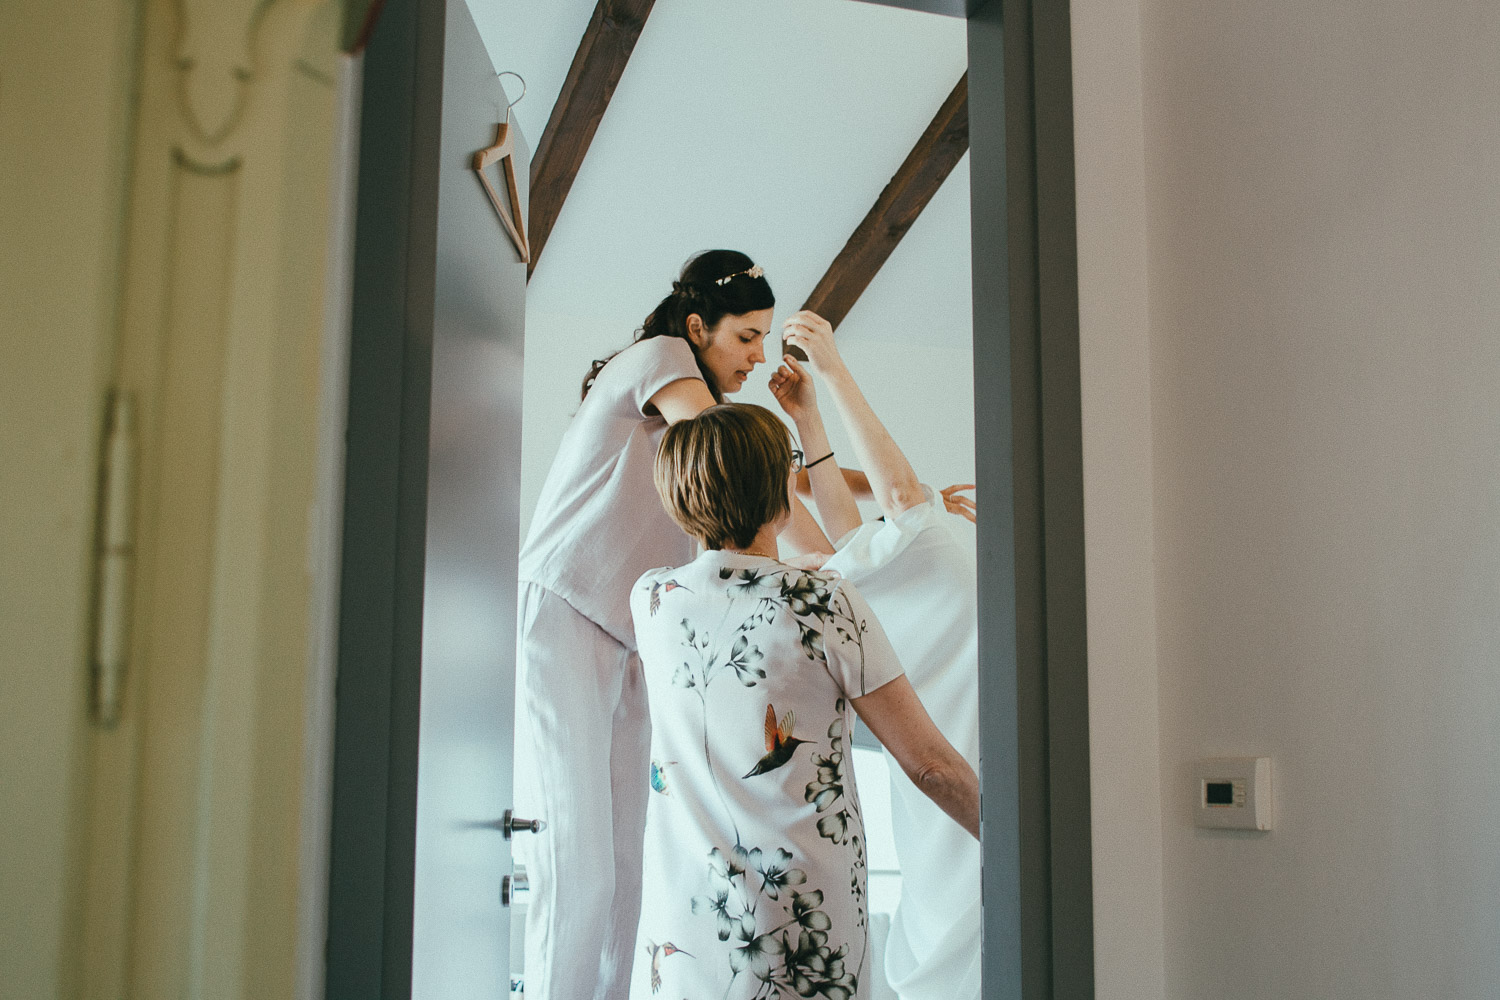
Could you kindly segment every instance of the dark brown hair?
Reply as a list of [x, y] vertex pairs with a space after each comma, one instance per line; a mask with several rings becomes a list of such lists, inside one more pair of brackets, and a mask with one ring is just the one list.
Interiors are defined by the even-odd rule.
[[730, 404], [710, 406], [695, 417], [669, 425], [659, 445], [654, 468], [654, 482], [667, 512], [679, 526], [710, 549], [723, 548], [727, 542], [741, 549], [749, 546], [761, 528], [789, 512], [788, 481], [792, 460], [791, 433], [771, 411], [754, 404]]
[[[695, 255], [684, 264], [677, 281], [673, 282], [672, 292], [661, 301], [636, 332], [633, 343], [659, 336], [679, 337], [692, 345], [687, 328], [687, 317], [697, 313], [706, 327], [713, 328], [726, 316], [743, 314], [774, 307], [775, 298], [767, 279], [743, 273], [755, 265], [752, 259], [743, 253], [730, 250], [708, 250]], [[601, 370], [613, 356], [596, 360], [582, 383], [581, 398], [585, 398]], [[722, 392], [700, 360], [699, 369], [716, 401], [723, 402]], [[720, 284], [718, 280], [732, 275], [731, 279]]]

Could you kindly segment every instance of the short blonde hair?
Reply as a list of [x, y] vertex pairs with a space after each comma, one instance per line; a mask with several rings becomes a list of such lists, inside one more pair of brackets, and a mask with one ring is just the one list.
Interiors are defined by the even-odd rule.
[[666, 510], [677, 524], [711, 550], [722, 548], [729, 542], [742, 549], [750, 545], [762, 527], [789, 513], [788, 480], [792, 462], [791, 436], [785, 425], [767, 409], [758, 405], [729, 403], [708, 407], [695, 417], [672, 424], [662, 437], [654, 467], [654, 482]]

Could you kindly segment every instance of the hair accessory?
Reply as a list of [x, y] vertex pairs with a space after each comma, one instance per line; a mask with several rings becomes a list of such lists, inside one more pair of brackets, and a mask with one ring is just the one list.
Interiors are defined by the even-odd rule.
[[764, 274], [763, 268], [759, 265], [754, 265], [747, 269], [727, 275], [716, 280], [714, 284], [721, 286], [727, 283], [734, 278], [743, 275], [753, 278], [761, 278]]
[[828, 454], [811, 462], [808, 462], [803, 465], [804, 470], [810, 469], [815, 466], [833, 457], [835, 453], [831, 450]]

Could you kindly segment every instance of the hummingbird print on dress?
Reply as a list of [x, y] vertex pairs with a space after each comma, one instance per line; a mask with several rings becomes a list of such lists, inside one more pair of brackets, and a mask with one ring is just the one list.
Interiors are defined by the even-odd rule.
[[662, 959], [676, 953], [694, 957], [689, 953], [668, 942], [658, 946], [653, 942], [648, 942], [645, 949], [651, 957], [651, 964], [650, 985], [653, 993], [659, 992], [662, 986], [662, 981], [660, 973], [660, 966]]
[[662, 595], [680, 587], [690, 593], [693, 592], [673, 579], [663, 582], [657, 582], [652, 584], [649, 601], [649, 614], [654, 616], [659, 609]]
[[664, 795], [669, 793], [665, 778], [665, 769], [676, 764], [676, 760], [660, 763], [653, 759], [650, 764], [650, 785], [653, 790]]
[[809, 742], [792, 736], [794, 724], [794, 715], [791, 711], [785, 714], [778, 725], [773, 705], [768, 704], [764, 725], [765, 743], [767, 752], [744, 777], [746, 778], [768, 772], [782, 766], [790, 761], [797, 746]]

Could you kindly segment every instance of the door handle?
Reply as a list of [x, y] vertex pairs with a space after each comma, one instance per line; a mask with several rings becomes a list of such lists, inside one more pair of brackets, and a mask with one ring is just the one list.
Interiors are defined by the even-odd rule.
[[510, 906], [514, 899], [516, 893], [527, 891], [529, 887], [527, 875], [523, 872], [512, 875], [503, 876], [501, 890], [501, 902], [503, 906]]
[[502, 833], [506, 839], [511, 839], [513, 833], [524, 832], [539, 833], [546, 829], [546, 822], [540, 819], [522, 819], [514, 816], [513, 810], [507, 809], [504, 814], [501, 823]]

